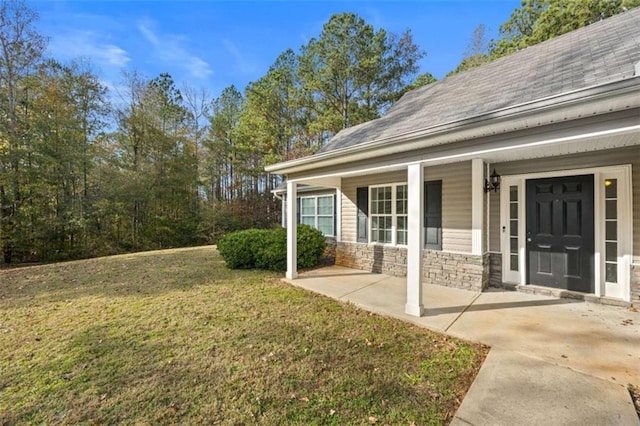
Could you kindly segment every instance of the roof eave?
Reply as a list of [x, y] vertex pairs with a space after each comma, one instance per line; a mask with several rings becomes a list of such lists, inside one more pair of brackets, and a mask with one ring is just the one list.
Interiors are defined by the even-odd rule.
[[[427, 143], [433, 136], [449, 134], [450, 142], [454, 140], [457, 133], [476, 129], [475, 135], [467, 135], [466, 140], [475, 137], [485, 136], [487, 127], [493, 124], [518, 119], [517, 123], [523, 127], [514, 126], [510, 131], [517, 131], [525, 128], [522, 124], [524, 118], [557, 108], [576, 108], [587, 103], [606, 98], [616, 97], [635, 91], [640, 91], [640, 77], [636, 76], [602, 85], [594, 86], [492, 111], [468, 118], [454, 121], [413, 132], [380, 139], [354, 146], [342, 148], [268, 166], [264, 168], [268, 173], [286, 174], [302, 172], [327, 165], [336, 165], [358, 160], [364, 160], [431, 146]], [[636, 96], [634, 106], [626, 102], [619, 107], [626, 109], [640, 106], [640, 96]], [[410, 147], [406, 144], [417, 140], [422, 138], [424, 146], [419, 143], [412, 143]]]

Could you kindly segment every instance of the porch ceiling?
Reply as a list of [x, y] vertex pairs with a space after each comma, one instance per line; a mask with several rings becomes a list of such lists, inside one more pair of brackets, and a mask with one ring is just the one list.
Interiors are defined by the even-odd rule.
[[[598, 135], [579, 137], [572, 139], [555, 143], [550, 143], [553, 141], [540, 141], [540, 144], [535, 144], [531, 146], [514, 146], [507, 149], [498, 150], [484, 153], [478, 156], [488, 163], [492, 163], [561, 156], [565, 155], [619, 148], [638, 145], [640, 150], [640, 127], [634, 131], [626, 133], [619, 133], [607, 135]], [[442, 164], [447, 162], [443, 161], [441, 162], [434, 162], [431, 164]]]

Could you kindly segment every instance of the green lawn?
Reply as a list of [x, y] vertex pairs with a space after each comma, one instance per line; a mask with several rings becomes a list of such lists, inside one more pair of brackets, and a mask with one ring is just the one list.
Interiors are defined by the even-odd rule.
[[32, 267], [0, 270], [0, 424], [43, 423], [47, 424], [112, 423], [147, 424], [441, 424], [450, 421], [487, 352], [485, 348], [443, 336], [393, 319], [385, 318], [285, 284], [274, 273], [227, 270], [213, 246], [135, 254]]

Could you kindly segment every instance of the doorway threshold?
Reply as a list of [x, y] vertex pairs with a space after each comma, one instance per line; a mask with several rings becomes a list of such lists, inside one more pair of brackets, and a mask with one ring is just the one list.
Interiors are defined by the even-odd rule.
[[631, 303], [623, 300], [602, 296], [597, 296], [594, 294], [584, 293], [570, 290], [560, 289], [530, 284], [525, 285], [506, 283], [501, 283], [500, 287], [506, 289], [520, 292], [530, 294], [559, 298], [564, 298], [578, 300], [605, 305], [621, 307], [627, 309], [632, 307]]

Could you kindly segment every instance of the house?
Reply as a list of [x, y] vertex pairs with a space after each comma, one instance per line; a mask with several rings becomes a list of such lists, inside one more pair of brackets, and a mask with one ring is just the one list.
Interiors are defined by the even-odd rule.
[[407, 93], [381, 118], [340, 131], [315, 155], [271, 165], [266, 170], [287, 177], [288, 279], [296, 278], [296, 231], [293, 220], [297, 215], [296, 195], [300, 184], [333, 188], [336, 192], [336, 264], [406, 277], [406, 313], [422, 316], [422, 283], [429, 283], [480, 291], [492, 285], [545, 290], [605, 302], [640, 306], [640, 31], [640, 7], [426, 86]]

